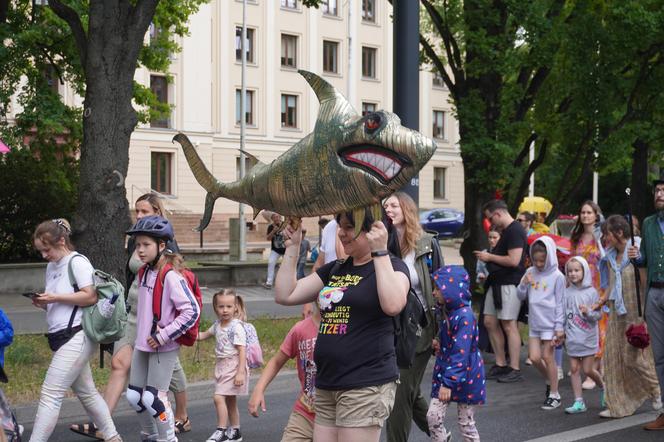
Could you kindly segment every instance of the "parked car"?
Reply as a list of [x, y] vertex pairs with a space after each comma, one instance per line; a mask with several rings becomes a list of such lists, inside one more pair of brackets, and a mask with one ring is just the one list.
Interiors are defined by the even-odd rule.
[[437, 232], [439, 237], [453, 237], [461, 235], [464, 221], [464, 213], [458, 210], [449, 208], [444, 208], [442, 209], [434, 209], [425, 211], [420, 214], [420, 223], [423, 229], [434, 232]]

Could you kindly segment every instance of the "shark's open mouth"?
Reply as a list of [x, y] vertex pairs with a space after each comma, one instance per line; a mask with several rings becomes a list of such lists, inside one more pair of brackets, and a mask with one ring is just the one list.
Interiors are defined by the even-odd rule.
[[348, 166], [361, 168], [385, 183], [389, 182], [399, 174], [403, 167], [412, 164], [409, 160], [401, 156], [390, 150], [378, 146], [370, 145], [362, 145], [360, 146], [352, 146], [344, 149], [339, 153], [342, 159]]

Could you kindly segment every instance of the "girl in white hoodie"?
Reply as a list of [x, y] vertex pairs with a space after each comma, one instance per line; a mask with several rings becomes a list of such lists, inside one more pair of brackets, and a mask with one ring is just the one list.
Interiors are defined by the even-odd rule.
[[557, 369], [554, 358], [554, 348], [562, 339], [564, 335], [563, 328], [564, 317], [563, 306], [563, 298], [565, 286], [565, 278], [558, 268], [555, 243], [550, 237], [542, 236], [533, 243], [530, 248], [530, 255], [533, 266], [528, 268], [517, 289], [517, 294], [520, 300], [528, 299], [529, 313], [529, 355], [533, 364], [547, 381], [545, 401], [541, 408], [545, 410], [552, 410], [560, 406], [561, 400], [558, 390], [558, 378]]

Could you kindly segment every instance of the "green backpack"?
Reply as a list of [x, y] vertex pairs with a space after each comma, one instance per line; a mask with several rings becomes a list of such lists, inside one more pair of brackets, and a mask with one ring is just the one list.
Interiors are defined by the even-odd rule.
[[[82, 327], [87, 336], [92, 340], [100, 344], [111, 344], [124, 336], [127, 319], [127, 312], [125, 302], [124, 287], [118, 280], [108, 273], [95, 269], [93, 276], [94, 288], [98, 296], [98, 300], [96, 304], [82, 308]], [[80, 256], [88, 260], [84, 255], [76, 254], [69, 260], [68, 271], [70, 282], [76, 291], [79, 290], [73, 273], [72, 264], [73, 259]]]

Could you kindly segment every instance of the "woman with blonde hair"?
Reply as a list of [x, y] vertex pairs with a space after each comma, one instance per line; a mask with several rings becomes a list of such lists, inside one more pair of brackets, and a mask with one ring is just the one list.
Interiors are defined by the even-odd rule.
[[402, 259], [409, 269], [411, 286], [422, 303], [427, 316], [427, 324], [417, 342], [415, 358], [412, 367], [400, 370], [400, 383], [397, 388], [394, 407], [387, 421], [387, 438], [389, 442], [408, 440], [412, 420], [425, 433], [429, 433], [427, 420], [428, 402], [421, 393], [420, 386], [428, 361], [432, 354], [432, 343], [436, 333], [436, 321], [433, 313], [434, 301], [432, 293], [432, 281], [430, 275], [442, 265], [437, 236], [424, 232], [419, 223], [418, 209], [412, 198], [404, 192], [396, 192], [384, 201], [383, 206], [396, 231]]
[[46, 310], [48, 330], [47, 336], [53, 355], [42, 386], [39, 403], [30, 441], [39, 442], [49, 440], [57, 424], [60, 408], [67, 391], [71, 388], [78, 397], [88, 414], [99, 426], [104, 436], [103, 440], [117, 442], [122, 440], [112, 420], [108, 406], [95, 387], [89, 362], [97, 347], [96, 343], [89, 339], [82, 328], [82, 308], [96, 303], [98, 299], [93, 280], [94, 269], [87, 258], [77, 253], [70, 239], [71, 227], [67, 220], [61, 218], [42, 222], [36, 229], [33, 235], [33, 242], [36, 249], [48, 263], [46, 270], [44, 292], [32, 297], [33, 305]]

